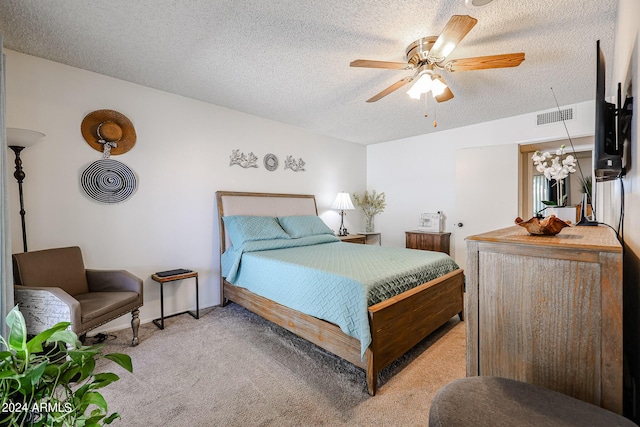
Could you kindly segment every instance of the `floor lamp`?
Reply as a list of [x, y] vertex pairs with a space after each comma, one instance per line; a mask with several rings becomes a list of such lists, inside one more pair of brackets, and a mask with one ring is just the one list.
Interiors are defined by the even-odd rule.
[[22, 184], [24, 180], [25, 176], [22, 166], [22, 161], [20, 155], [23, 149], [31, 146], [37, 143], [41, 138], [45, 136], [43, 133], [26, 129], [10, 128], [6, 128], [7, 144], [15, 153], [15, 169], [14, 176], [18, 182], [21, 220], [22, 230], [23, 246], [24, 252], [27, 252], [27, 244], [23, 190]]

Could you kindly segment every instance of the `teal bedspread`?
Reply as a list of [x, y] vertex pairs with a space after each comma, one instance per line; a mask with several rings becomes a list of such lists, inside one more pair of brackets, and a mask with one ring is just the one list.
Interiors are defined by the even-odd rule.
[[367, 307], [459, 268], [449, 256], [443, 253], [390, 247], [345, 243], [330, 235], [318, 235], [295, 239], [283, 239], [246, 242], [241, 248], [230, 248], [222, 255], [222, 273], [228, 282], [301, 312], [336, 324], [347, 334], [360, 340], [362, 355], [371, 342], [368, 318]]

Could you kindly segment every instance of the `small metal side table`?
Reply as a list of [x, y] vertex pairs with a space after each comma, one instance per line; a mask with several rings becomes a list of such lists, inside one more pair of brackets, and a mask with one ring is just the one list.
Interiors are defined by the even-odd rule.
[[[161, 317], [152, 321], [159, 329], [164, 330], [164, 319], [187, 313], [196, 319], [199, 319], [199, 295], [198, 272], [195, 271], [186, 273], [163, 277], [158, 276], [154, 273], [151, 277], [152, 279], [160, 284], [161, 310]], [[164, 314], [163, 288], [165, 283], [186, 279], [195, 277], [196, 293], [196, 313], [188, 310], [165, 317]]]

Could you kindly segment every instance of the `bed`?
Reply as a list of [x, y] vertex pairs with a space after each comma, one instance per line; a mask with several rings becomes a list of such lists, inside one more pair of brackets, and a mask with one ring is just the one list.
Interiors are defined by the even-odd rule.
[[[449, 259], [454, 266], [446, 271], [439, 267], [437, 277], [413, 286], [409, 289], [374, 304], [353, 308], [354, 313], [364, 311], [364, 321], [360, 314], [355, 315], [354, 325], [361, 332], [353, 333], [339, 319], [334, 322], [298, 309], [296, 303], [289, 304], [271, 296], [259, 282], [267, 280], [267, 274], [251, 274], [251, 265], [266, 262], [266, 258], [283, 266], [279, 273], [283, 280], [277, 286], [283, 289], [321, 288], [315, 283], [326, 279], [304, 275], [317, 270], [316, 266], [292, 265], [279, 259], [286, 253], [295, 253], [298, 258], [306, 256], [303, 251], [335, 252], [339, 249], [356, 257], [360, 251], [372, 251], [374, 247], [341, 242], [334, 236], [298, 236], [294, 239], [275, 239], [271, 241], [248, 242], [260, 244], [256, 252], [234, 249], [229, 234], [236, 231], [230, 217], [265, 217], [263, 219], [290, 217], [297, 219], [317, 217], [317, 207], [314, 195], [237, 192], [220, 191], [216, 193], [220, 234], [221, 274], [221, 300], [223, 305], [232, 301], [365, 370], [368, 391], [371, 396], [376, 394], [378, 373], [387, 366], [457, 314], [463, 320], [463, 301], [464, 279], [463, 272]], [[355, 280], [347, 276], [360, 277], [355, 274], [344, 274], [337, 265], [334, 272], [329, 271], [327, 282], [341, 281], [333, 287], [350, 287]], [[403, 262], [412, 263], [418, 256], [429, 256], [425, 252], [399, 248], [375, 249], [381, 251], [402, 251]], [[293, 247], [307, 238], [313, 240], [314, 247], [310, 249], [302, 242], [302, 248]], [[445, 262], [442, 255], [433, 253], [432, 257], [441, 265]], [[245, 278], [240, 278], [238, 264], [243, 266]], [[242, 280], [251, 282], [256, 287], [242, 285]], [[412, 276], [414, 280], [424, 276], [422, 272]], [[316, 252], [311, 252], [308, 258], [316, 258]], [[303, 278], [294, 281], [293, 276]]]

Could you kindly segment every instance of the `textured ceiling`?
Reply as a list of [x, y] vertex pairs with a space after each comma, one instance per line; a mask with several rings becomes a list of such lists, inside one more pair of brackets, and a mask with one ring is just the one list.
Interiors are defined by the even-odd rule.
[[[1, 0], [0, 5], [0, 28], [5, 48], [304, 128], [313, 132], [364, 144], [387, 141], [553, 108], [552, 86], [561, 106], [589, 100], [595, 97], [595, 44], [599, 38], [607, 59], [612, 64], [617, 0], [495, 0], [486, 7], [469, 9], [463, 0], [140, 0], [79, 1], [75, 0]], [[353, 59], [404, 61], [406, 46], [421, 37], [439, 34], [453, 14], [474, 16], [479, 21], [447, 59], [524, 52], [527, 58], [519, 67], [443, 74], [456, 98], [436, 106], [412, 99], [401, 89], [373, 104], [364, 101], [411, 72], [348, 67]], [[432, 128], [435, 115], [439, 127]]]

